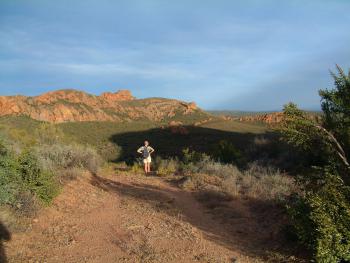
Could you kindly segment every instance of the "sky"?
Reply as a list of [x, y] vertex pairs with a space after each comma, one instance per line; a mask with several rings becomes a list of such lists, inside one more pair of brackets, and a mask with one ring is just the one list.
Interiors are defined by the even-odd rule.
[[333, 82], [329, 72], [338, 64], [346, 70], [350, 68], [350, 0], [247, 0], [243, 1], [223, 0], [64, 0], [57, 1], [43, 0], [0, 0], [0, 95], [20, 94], [34, 96], [50, 90], [72, 88], [98, 95], [103, 92], [114, 92], [120, 89], [129, 89], [137, 98], [154, 97], [165, 97], [197, 102], [200, 107], [210, 110], [235, 110], [256, 111], [279, 110], [286, 102], [293, 101], [306, 110], [319, 109], [318, 89], [333, 88]]

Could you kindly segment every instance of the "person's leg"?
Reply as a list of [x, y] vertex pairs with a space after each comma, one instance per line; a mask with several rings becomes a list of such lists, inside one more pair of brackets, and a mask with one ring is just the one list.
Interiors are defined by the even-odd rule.
[[148, 168], [148, 165], [146, 161], [144, 161], [144, 170], [147, 175]]
[[151, 166], [151, 162], [148, 162], [148, 173], [152, 172], [151, 171], [150, 166]]

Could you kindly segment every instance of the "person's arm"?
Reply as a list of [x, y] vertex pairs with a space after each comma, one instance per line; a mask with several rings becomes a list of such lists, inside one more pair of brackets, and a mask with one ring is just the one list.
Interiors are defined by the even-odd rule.
[[143, 148], [144, 147], [140, 147], [137, 151], [138, 153], [142, 154]]
[[150, 151], [149, 152], [150, 154], [154, 152], [155, 150], [151, 147], [149, 146]]

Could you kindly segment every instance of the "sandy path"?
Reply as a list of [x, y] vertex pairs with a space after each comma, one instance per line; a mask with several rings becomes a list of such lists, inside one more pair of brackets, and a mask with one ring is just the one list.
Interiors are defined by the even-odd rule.
[[[191, 193], [183, 191], [160, 178], [155, 177], [133, 176], [123, 172], [118, 173], [103, 177], [86, 175], [68, 184], [61, 195], [56, 199], [53, 206], [45, 209], [33, 223], [31, 229], [24, 233], [13, 234], [12, 240], [6, 244], [6, 251], [10, 262], [259, 262], [255, 255], [246, 247], [251, 238], [252, 231], [245, 231], [240, 223], [250, 216], [248, 211], [243, 207], [239, 210], [242, 215], [238, 217], [235, 226], [218, 221], [204, 206], [195, 199]], [[240, 231], [240, 242], [233, 234]]]

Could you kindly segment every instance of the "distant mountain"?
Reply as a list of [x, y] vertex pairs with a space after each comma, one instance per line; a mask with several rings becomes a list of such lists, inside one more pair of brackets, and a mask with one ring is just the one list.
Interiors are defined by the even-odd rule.
[[38, 96], [30, 97], [18, 95], [16, 96], [0, 96], [0, 116], [11, 115], [21, 115], [28, 116], [34, 119], [56, 123], [79, 121], [114, 121], [119, 122], [139, 120], [147, 120], [157, 122], [168, 122], [175, 121], [182, 122], [187, 124], [207, 120], [211, 115], [198, 108], [194, 102], [189, 103], [172, 99], [157, 98], [139, 99], [134, 98], [129, 90], [121, 90], [115, 93], [106, 92], [98, 96], [81, 91], [75, 90], [58, 90], [43, 94]]
[[267, 114], [273, 113], [279, 111], [248, 111], [230, 110], [209, 110], [211, 111], [206, 111], [216, 116], [231, 116], [236, 117], [247, 116], [251, 116]]
[[[281, 112], [276, 111], [264, 112], [258, 112], [236, 111], [208, 111], [212, 114], [228, 120], [233, 120], [243, 122], [253, 122], [269, 124], [275, 124], [281, 122], [283, 119], [283, 113]], [[314, 111], [305, 111], [313, 118], [315, 118], [321, 114], [320, 112]]]

